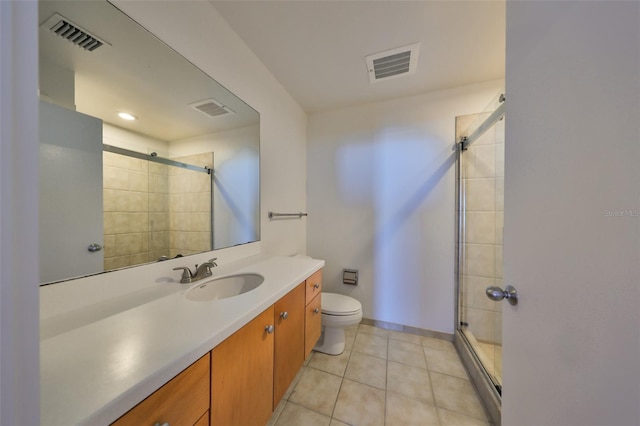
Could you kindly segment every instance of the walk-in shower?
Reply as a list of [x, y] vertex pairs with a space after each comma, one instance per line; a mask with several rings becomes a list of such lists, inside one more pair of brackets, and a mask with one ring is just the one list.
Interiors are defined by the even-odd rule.
[[500, 400], [502, 389], [502, 304], [491, 300], [485, 294], [487, 288], [494, 286], [502, 287], [504, 200], [504, 119], [505, 97], [501, 92], [482, 113], [456, 117], [457, 162], [456, 166], [457, 202], [457, 246], [458, 324], [456, 336], [456, 343], [494, 422], [499, 422]]

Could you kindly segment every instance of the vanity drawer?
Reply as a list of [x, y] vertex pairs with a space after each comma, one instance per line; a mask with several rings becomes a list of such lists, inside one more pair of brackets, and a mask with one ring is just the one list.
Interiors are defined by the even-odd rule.
[[306, 280], [306, 304], [309, 304], [314, 298], [317, 295], [321, 292], [322, 288], [322, 270], [318, 270]]
[[198, 360], [112, 424], [118, 426], [132, 425], [139, 426], [152, 426], [156, 424], [185, 425], [208, 425], [208, 416], [204, 414], [209, 410], [210, 392], [210, 354], [208, 353]]
[[305, 359], [308, 357], [321, 335], [321, 294], [317, 294], [315, 298], [306, 306], [305, 317]]

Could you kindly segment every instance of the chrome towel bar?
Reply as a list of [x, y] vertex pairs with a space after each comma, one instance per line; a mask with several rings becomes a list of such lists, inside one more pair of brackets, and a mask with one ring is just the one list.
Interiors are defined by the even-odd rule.
[[309, 214], [300, 212], [298, 213], [282, 213], [268, 212], [268, 216], [270, 220], [271, 219], [279, 217], [294, 217], [301, 218], [304, 216], [309, 216], [307, 215]]

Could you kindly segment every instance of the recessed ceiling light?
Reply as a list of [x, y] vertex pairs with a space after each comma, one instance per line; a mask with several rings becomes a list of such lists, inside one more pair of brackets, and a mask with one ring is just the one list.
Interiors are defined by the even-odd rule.
[[125, 120], [132, 121], [137, 120], [137, 117], [131, 114], [125, 112], [122, 112], [118, 113], [118, 115], [119, 117]]

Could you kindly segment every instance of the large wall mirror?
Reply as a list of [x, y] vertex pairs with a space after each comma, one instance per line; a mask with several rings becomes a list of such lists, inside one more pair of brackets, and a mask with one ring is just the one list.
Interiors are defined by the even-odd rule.
[[245, 103], [163, 43], [107, 1], [41, 1], [39, 5], [40, 79], [40, 282], [47, 283], [256, 241], [260, 239], [259, 201], [259, 114]]

